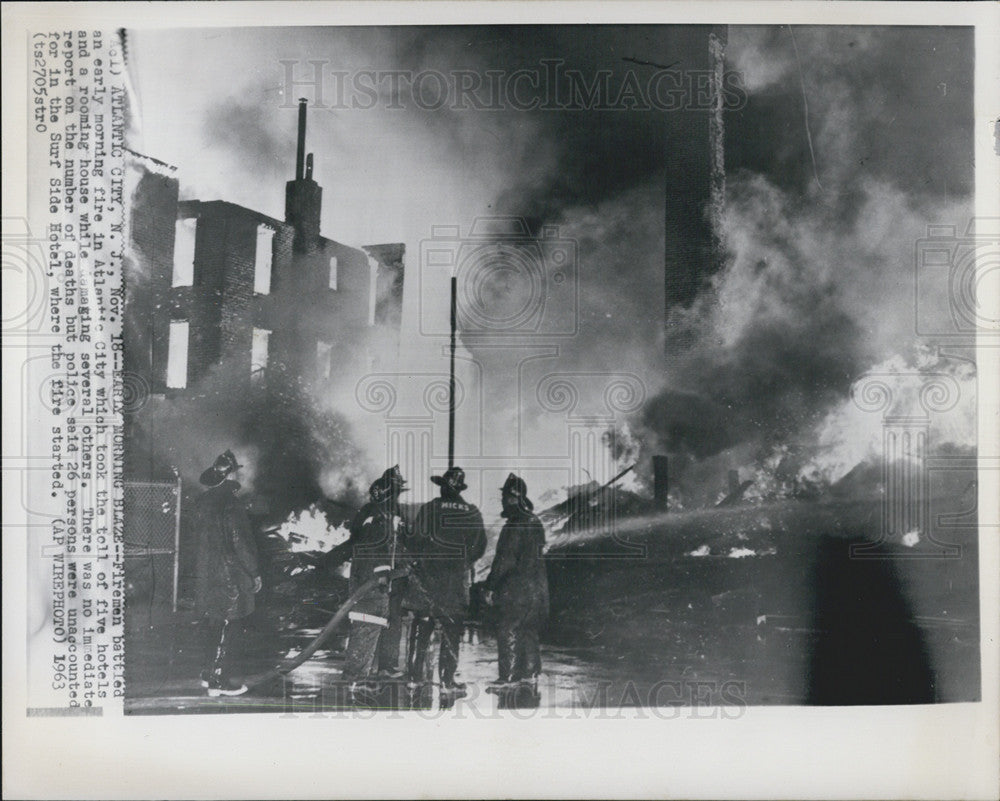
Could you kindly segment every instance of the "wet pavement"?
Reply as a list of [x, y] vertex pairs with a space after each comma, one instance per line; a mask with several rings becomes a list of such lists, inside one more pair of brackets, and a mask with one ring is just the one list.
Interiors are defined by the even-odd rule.
[[[926, 537], [916, 547], [893, 545], [854, 557], [849, 536], [869, 530], [877, 510], [855, 505], [849, 508], [785, 504], [775, 511], [764, 508], [674, 516], [641, 532], [642, 557], [624, 559], [607, 548], [621, 548], [621, 540], [581, 540], [569, 548], [554, 547], [548, 556], [552, 610], [542, 642], [543, 675], [537, 686], [489, 694], [486, 687], [496, 676], [496, 647], [487, 627], [469, 632], [461, 650], [458, 679], [469, 685], [466, 698], [453, 698], [433, 684], [411, 693], [401, 681], [385, 682], [371, 698], [352, 698], [341, 680], [346, 628], [291, 674], [259, 685], [237, 698], [209, 699], [196, 678], [205, 660], [205, 638], [191, 612], [170, 613], [133, 604], [126, 605], [126, 712], [130, 714], [244, 712], [299, 714], [409, 710], [485, 716], [505, 710], [559, 711], [560, 716], [609, 715], [622, 708], [669, 711], [683, 706], [693, 715], [736, 717], [749, 705], [960, 702], [980, 698], [977, 540], [975, 528], [947, 532], [957, 547], [954, 559], [938, 553], [936, 541]], [[233, 662], [240, 677], [258, 677], [302, 652], [343, 599], [308, 600], [300, 586], [284, 599], [265, 593]], [[405, 661], [405, 627], [400, 661]]]
[[[430, 712], [452, 709], [482, 715], [503, 710], [560, 709], [584, 713], [640, 706], [745, 705], [744, 683], [696, 665], [671, 665], [672, 681], [663, 670], [637, 669], [635, 663], [624, 669], [624, 658], [607, 657], [597, 649], [542, 646], [543, 674], [536, 686], [521, 685], [492, 692], [487, 685], [496, 677], [496, 647], [493, 638], [470, 630], [462, 644], [457, 679], [467, 685], [465, 697], [443, 693], [436, 682], [411, 691], [402, 680], [384, 681], [373, 695], [355, 698], [341, 680], [344, 652], [322, 648], [290, 674], [251, 688], [249, 692], [238, 697], [210, 698], [199, 684], [195, 624], [164, 625], [134, 632], [129, 645], [145, 654], [140, 664], [135, 659], [128, 680], [127, 714], [162, 714], [232, 712], [277, 712], [287, 714], [311, 714], [340, 711], [411, 710]], [[271, 661], [262, 651], [267, 637], [250, 635], [240, 663], [243, 676], [258, 676], [284, 660], [293, 658], [318, 633], [318, 629], [302, 629], [281, 635], [282, 651]], [[436, 654], [437, 632], [430, 653]], [[161, 658], [149, 658], [158, 650]]]
[[[596, 644], [559, 646], [549, 643], [542, 646], [543, 673], [536, 690], [526, 685], [494, 694], [487, 687], [496, 676], [496, 645], [491, 635], [469, 632], [462, 645], [457, 679], [467, 684], [467, 696], [454, 698], [433, 683], [411, 692], [401, 680], [383, 682], [373, 697], [353, 698], [341, 679], [346, 637], [338, 637], [289, 674], [252, 687], [244, 696], [210, 699], [197, 680], [204, 654], [197, 623], [176, 621], [132, 630], [128, 638], [126, 714], [158, 714], [260, 712], [288, 714], [409, 710], [429, 712], [453, 709], [455, 714], [488, 715], [505, 710], [561, 710], [560, 716], [609, 716], [622, 709], [668, 710], [684, 706], [694, 715], [735, 717], [753, 705], [797, 705], [809, 703], [810, 660], [819, 634], [808, 619], [789, 615], [763, 615], [750, 624], [671, 620], [664, 614], [654, 622], [659, 630], [658, 645], [645, 651]], [[968, 671], [978, 653], [977, 626], [967, 619], [921, 619], [921, 629], [933, 651], [950, 653], [949, 665], [939, 665], [938, 700], [964, 700], [964, 695], [979, 694]], [[248, 631], [242, 651], [234, 657], [235, 673], [243, 678], [259, 677], [299, 653], [319, 631], [309, 628], [280, 633]], [[438, 642], [436, 632], [428, 661], [432, 677]]]

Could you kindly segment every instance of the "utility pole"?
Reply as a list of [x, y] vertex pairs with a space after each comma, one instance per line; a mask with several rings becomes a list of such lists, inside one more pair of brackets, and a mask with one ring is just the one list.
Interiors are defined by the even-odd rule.
[[457, 277], [453, 275], [450, 282], [450, 363], [449, 386], [449, 420], [448, 443], [448, 469], [454, 468], [455, 438], [455, 393], [456, 387], [455, 368], [457, 314]]

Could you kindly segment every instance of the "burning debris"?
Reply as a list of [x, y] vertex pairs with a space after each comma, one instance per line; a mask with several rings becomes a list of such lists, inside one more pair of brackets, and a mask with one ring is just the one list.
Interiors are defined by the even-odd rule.
[[730, 470], [728, 473], [728, 493], [715, 505], [719, 507], [734, 506], [741, 502], [745, 493], [749, 487], [753, 485], [754, 481], [748, 480], [740, 483], [738, 470]]
[[600, 484], [593, 480], [583, 485], [579, 485], [569, 488], [566, 500], [539, 513], [539, 517], [548, 532], [558, 535], [570, 533], [577, 530], [592, 528], [611, 519], [610, 515], [634, 515], [646, 510], [644, 500], [634, 493], [615, 488], [615, 484], [635, 469], [634, 463], [620, 472], [606, 483]]
[[325, 552], [346, 541], [350, 535], [348, 528], [342, 523], [335, 526], [330, 523], [326, 515], [316, 503], [300, 513], [294, 513], [274, 532], [288, 543], [290, 552]]

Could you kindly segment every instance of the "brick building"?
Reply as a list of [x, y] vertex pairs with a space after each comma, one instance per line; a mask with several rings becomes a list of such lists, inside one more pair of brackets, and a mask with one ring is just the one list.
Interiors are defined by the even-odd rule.
[[123, 332], [126, 345], [123, 356], [123, 366], [127, 375], [140, 377], [147, 385], [143, 392], [162, 392], [165, 387], [165, 362], [159, 362], [166, 351], [170, 318], [161, 312], [169, 298], [173, 266], [179, 186], [175, 167], [146, 156], [130, 153], [127, 162], [131, 201], [128, 223], [129, 245], [125, 251], [123, 268], [126, 292], [126, 299], [123, 315]]
[[[382, 244], [356, 248], [321, 235], [322, 189], [312, 176], [312, 154], [305, 154], [306, 106], [300, 103], [295, 175], [286, 185], [285, 221], [224, 201], [180, 200], [176, 169], [145, 155], [130, 154], [131, 208], [129, 222], [130, 245], [125, 258], [126, 299], [124, 368], [153, 397], [196, 398], [210, 380], [237, 389], [235, 395], [249, 403], [258, 387], [264, 387], [272, 375], [322, 388], [323, 382], [359, 379], [369, 371], [390, 369], [397, 351], [401, 316], [405, 247], [401, 244]], [[232, 408], [231, 414], [238, 418], [242, 409]]]
[[127, 258], [126, 369], [145, 378], [153, 392], [173, 393], [194, 387], [216, 365], [236, 366], [235, 377], [265, 378], [268, 365], [278, 362], [306, 379], [325, 380], [343, 370], [370, 369], [391, 359], [398, 343], [404, 269], [403, 244], [372, 245], [360, 250], [320, 235], [322, 191], [312, 176], [312, 155], [305, 156], [305, 103], [299, 109], [299, 134], [296, 176], [287, 183], [285, 222], [226, 201], [178, 201], [178, 184], [174, 168], [143, 155], [131, 154], [134, 177], [130, 229], [131, 249]]

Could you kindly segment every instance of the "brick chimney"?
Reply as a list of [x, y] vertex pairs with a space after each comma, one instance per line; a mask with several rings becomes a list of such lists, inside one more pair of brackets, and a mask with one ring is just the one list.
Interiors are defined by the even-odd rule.
[[285, 221], [295, 228], [294, 250], [302, 254], [315, 250], [320, 234], [320, 217], [322, 202], [322, 189], [312, 177], [313, 155], [305, 153], [306, 125], [306, 99], [302, 97], [299, 101], [298, 118], [298, 128], [295, 178], [286, 183]]

